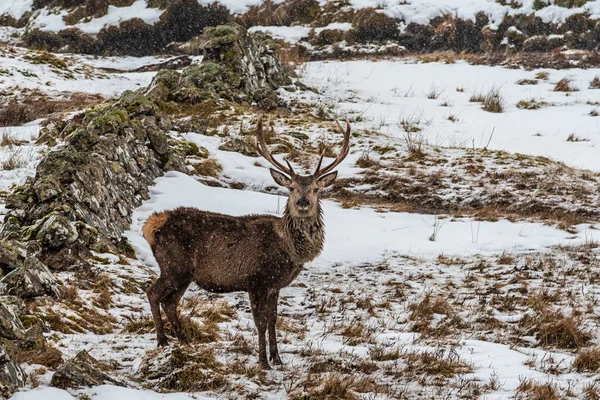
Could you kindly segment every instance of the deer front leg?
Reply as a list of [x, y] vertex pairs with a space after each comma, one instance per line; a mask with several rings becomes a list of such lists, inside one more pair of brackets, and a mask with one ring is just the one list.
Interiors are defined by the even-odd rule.
[[268, 324], [269, 346], [270, 361], [275, 365], [281, 365], [283, 364], [278, 353], [277, 339], [276, 334], [277, 310], [279, 290], [277, 290], [269, 294], [268, 299]]
[[251, 291], [249, 294], [250, 303], [254, 321], [258, 332], [259, 352], [259, 364], [264, 369], [271, 369], [268, 363], [266, 353], [266, 331], [268, 323], [268, 301], [266, 293], [263, 291]]

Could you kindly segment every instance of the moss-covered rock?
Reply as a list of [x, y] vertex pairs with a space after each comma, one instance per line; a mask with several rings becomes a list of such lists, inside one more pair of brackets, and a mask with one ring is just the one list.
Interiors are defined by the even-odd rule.
[[59, 368], [54, 374], [51, 379], [50, 386], [63, 389], [96, 386], [106, 384], [124, 386], [124, 384], [102, 372], [98, 367], [99, 362], [88, 354], [85, 350], [82, 350], [72, 359]]
[[255, 148], [249, 143], [241, 139], [237, 138], [233, 138], [228, 141], [219, 147], [219, 150], [237, 152], [247, 156], [258, 157], [258, 154]]
[[10, 398], [17, 389], [25, 385], [27, 377], [25, 373], [17, 363], [11, 359], [4, 346], [1, 342], [0, 345], [0, 398], [4, 398], [6, 399]]

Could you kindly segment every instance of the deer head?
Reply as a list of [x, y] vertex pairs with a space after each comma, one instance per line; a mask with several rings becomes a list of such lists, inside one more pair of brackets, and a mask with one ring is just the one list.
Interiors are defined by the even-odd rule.
[[[345, 131], [340, 123], [336, 120], [336, 125], [338, 129], [344, 136], [344, 140], [341, 151], [332, 163], [322, 168], [323, 155], [321, 155], [316, 169], [314, 173], [310, 175], [297, 175], [289, 162], [285, 160], [287, 166], [283, 165], [274, 158], [267, 148], [262, 123], [262, 115], [258, 117], [257, 126], [257, 132], [258, 142], [257, 149], [260, 155], [272, 164], [276, 169], [270, 168], [270, 172], [275, 182], [289, 190], [288, 211], [293, 218], [314, 218], [319, 212], [319, 196], [321, 191], [326, 187], [331, 186], [337, 177], [337, 171], [330, 172], [342, 162], [349, 152], [349, 140], [351, 128], [347, 120]], [[270, 128], [270, 119], [266, 124]]]

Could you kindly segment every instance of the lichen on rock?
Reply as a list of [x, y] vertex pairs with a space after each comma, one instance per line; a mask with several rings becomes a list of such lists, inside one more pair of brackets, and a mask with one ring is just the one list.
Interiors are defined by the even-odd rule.
[[203, 37], [202, 49], [205, 57], [201, 64], [189, 66], [180, 73], [173, 71], [161, 71], [156, 76], [145, 94], [158, 104], [169, 102], [194, 104], [217, 98], [243, 103], [256, 103], [260, 108], [269, 109], [276, 107], [279, 101], [275, 90], [282, 86], [290, 84], [293, 72], [282, 64], [277, 54], [278, 46], [269, 35], [259, 32], [249, 33], [240, 25], [233, 23], [205, 29]]

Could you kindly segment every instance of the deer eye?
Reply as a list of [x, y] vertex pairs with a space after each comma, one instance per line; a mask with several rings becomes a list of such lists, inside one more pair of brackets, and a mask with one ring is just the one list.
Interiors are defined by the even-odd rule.
[[313, 189], [314, 194], [315, 193], [318, 193], [319, 189], [317, 188]]
[[296, 189], [292, 188], [294, 187], [290, 187], [288, 188], [290, 192], [292, 192]]

